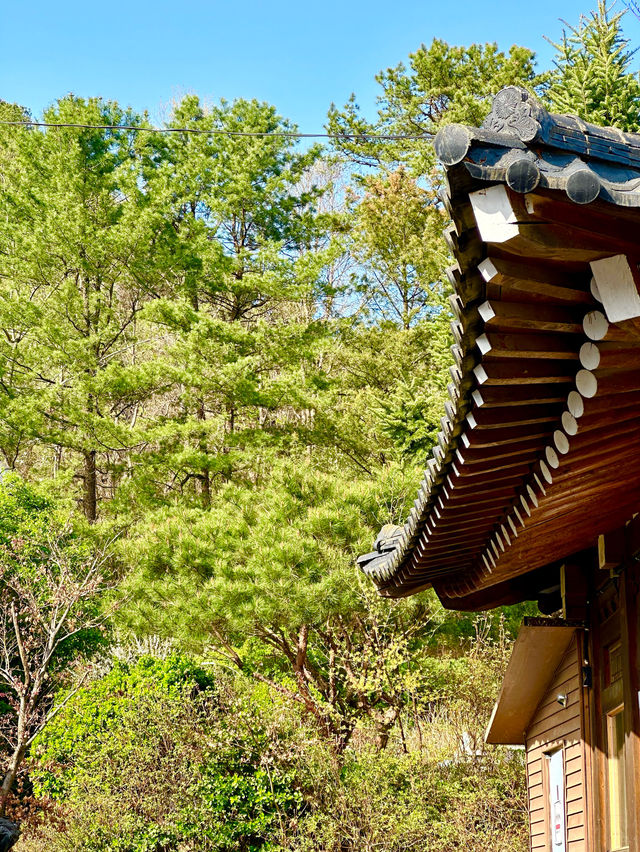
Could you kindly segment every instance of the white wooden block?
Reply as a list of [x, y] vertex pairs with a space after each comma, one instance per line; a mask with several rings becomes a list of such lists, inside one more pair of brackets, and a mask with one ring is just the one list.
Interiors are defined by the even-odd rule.
[[501, 184], [474, 192], [469, 195], [479, 232], [482, 240], [489, 243], [503, 243], [515, 237], [519, 234], [517, 219], [505, 187]]
[[498, 271], [494, 263], [490, 258], [486, 258], [478, 265], [478, 269], [485, 281], [488, 282], [490, 281], [497, 275]]
[[640, 316], [640, 299], [632, 271], [625, 255], [618, 255], [591, 262], [591, 268], [606, 315], [610, 322], [619, 322]]

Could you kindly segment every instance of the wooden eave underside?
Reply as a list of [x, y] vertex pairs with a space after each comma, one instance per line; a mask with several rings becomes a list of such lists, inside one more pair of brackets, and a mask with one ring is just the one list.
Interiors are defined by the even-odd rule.
[[503, 680], [500, 694], [493, 711], [485, 737], [486, 743], [512, 745], [525, 744], [525, 733], [575, 632], [575, 627], [570, 625], [557, 625], [549, 618], [549, 624], [542, 626], [524, 625], [520, 630]]
[[[404, 596], [433, 585], [445, 605], [463, 609], [466, 598], [595, 544], [598, 535], [622, 525], [640, 506], [640, 332], [632, 322], [607, 323], [597, 290], [591, 286], [591, 261], [623, 254], [635, 268], [640, 261], [640, 210], [600, 200], [588, 205], [576, 205], [558, 190], [541, 188], [522, 196], [503, 184], [487, 183], [479, 174], [473, 147], [466, 160], [448, 169], [448, 193], [444, 201], [453, 222], [446, 237], [458, 262], [451, 270], [455, 367], [451, 370], [450, 399], [440, 438], [409, 519], [388, 549], [362, 566], [386, 596]], [[514, 235], [494, 243], [481, 236], [469, 195], [499, 185], [514, 213]]]

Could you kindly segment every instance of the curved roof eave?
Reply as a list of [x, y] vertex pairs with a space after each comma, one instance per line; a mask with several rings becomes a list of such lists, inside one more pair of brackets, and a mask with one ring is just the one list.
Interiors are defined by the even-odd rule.
[[[403, 527], [383, 527], [373, 552], [359, 558], [359, 565], [384, 594], [397, 598], [434, 584], [441, 598], [462, 603], [481, 589], [502, 583], [585, 546], [590, 533], [579, 513], [593, 510], [594, 500], [617, 498], [601, 519], [601, 532], [640, 503], [637, 487], [620, 503], [621, 478], [613, 467], [596, 473], [597, 487], [586, 488], [584, 476], [594, 469], [590, 460], [604, 428], [615, 431], [611, 457], [636, 467], [627, 442], [639, 440], [634, 422], [640, 412], [640, 384], [633, 379], [636, 343], [640, 354], [640, 337], [625, 319], [616, 322], [591, 278], [610, 274], [604, 266], [621, 257], [633, 290], [639, 253], [634, 236], [640, 223], [640, 135], [586, 124], [576, 117], [549, 115], [527, 91], [510, 86], [495, 97], [491, 113], [480, 129], [449, 125], [435, 137], [436, 153], [446, 169], [448, 192], [443, 200], [453, 224], [444, 234], [457, 261], [447, 272], [452, 285], [454, 356], [446, 417], [413, 507]], [[557, 537], [565, 507], [572, 524], [560, 547], [546, 553], [534, 543], [536, 531]], [[623, 417], [612, 425], [605, 412], [616, 393], [621, 393]], [[578, 495], [569, 508], [559, 505], [569, 491]]]

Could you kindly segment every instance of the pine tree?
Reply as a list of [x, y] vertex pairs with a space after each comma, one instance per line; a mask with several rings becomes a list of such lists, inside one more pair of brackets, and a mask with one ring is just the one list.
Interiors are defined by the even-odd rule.
[[[327, 126], [330, 132], [337, 134], [336, 146], [351, 162], [388, 171], [405, 164], [416, 177], [427, 177], [436, 162], [430, 141], [442, 123], [456, 122], [478, 126], [489, 111], [493, 95], [506, 85], [522, 85], [533, 88], [539, 83], [534, 71], [534, 53], [525, 47], [513, 46], [507, 54], [499, 50], [497, 44], [473, 44], [467, 47], [450, 45], [439, 39], [434, 39], [428, 47], [423, 44], [409, 56], [408, 67], [403, 63], [380, 72], [376, 77], [380, 89], [377, 120], [370, 121], [360, 116], [355, 93], [341, 111], [333, 104], [330, 109]], [[379, 134], [393, 137], [384, 142], [374, 138]]]
[[[258, 459], [285, 451], [299, 432], [310, 434], [314, 391], [316, 352], [328, 330], [316, 317], [316, 303], [322, 288], [322, 270], [333, 249], [315, 250], [315, 241], [327, 228], [314, 209], [318, 193], [313, 185], [303, 190], [300, 181], [321, 155], [317, 147], [298, 154], [286, 132], [295, 130], [270, 105], [241, 100], [204, 109], [196, 97], [190, 96], [177, 105], [169, 125], [213, 131], [210, 135], [173, 134], [153, 141], [155, 169], [148, 175], [147, 190], [166, 222], [165, 271], [160, 288], [144, 311], [144, 319], [159, 344], [153, 360], [158, 375], [162, 377], [153, 406], [143, 412], [140, 424], [146, 439], [136, 456], [133, 487], [139, 500], [159, 503], [181, 499], [208, 508], [216, 488], [235, 476], [254, 482], [260, 467]], [[241, 136], [238, 131], [259, 134]]]
[[550, 109], [556, 112], [574, 114], [595, 124], [618, 127], [623, 130], [636, 132], [640, 129], [640, 77], [629, 69], [635, 52], [629, 49], [629, 40], [625, 38], [622, 29], [623, 11], [612, 14], [612, 8], [603, 0], [599, 0], [598, 8], [587, 16], [582, 16], [577, 26], [567, 24], [560, 43], [552, 43], [556, 49], [555, 68], [551, 73], [545, 92], [545, 100]]
[[[87, 519], [96, 520], [100, 492], [113, 490], [113, 467], [136, 442], [132, 429], [136, 406], [147, 391], [148, 379], [136, 364], [136, 320], [152, 283], [149, 248], [155, 236], [145, 211], [150, 202], [141, 185], [140, 165], [131, 131], [50, 127], [46, 132], [27, 128], [2, 128], [2, 188], [0, 209], [0, 446], [7, 466], [35, 465], [38, 476], [65, 474], [66, 481], [79, 480], [83, 508]], [[101, 125], [137, 124], [140, 118], [98, 98], [86, 101], [70, 95], [45, 113], [45, 121]]]

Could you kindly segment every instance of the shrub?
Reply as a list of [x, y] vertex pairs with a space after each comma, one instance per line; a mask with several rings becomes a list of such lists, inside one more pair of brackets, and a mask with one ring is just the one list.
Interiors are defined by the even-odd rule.
[[39, 831], [41, 841], [51, 850], [82, 852], [167, 852], [171, 850], [257, 850], [265, 847], [266, 839], [282, 815], [297, 810], [301, 797], [292, 787], [292, 773], [271, 766], [264, 760], [268, 738], [256, 714], [243, 711], [228, 694], [221, 695], [211, 675], [181, 656], [162, 661], [144, 657], [136, 665], [116, 664], [110, 673], [76, 694], [39, 738], [30, 763], [35, 795], [57, 799], [62, 827], [50, 825]]
[[59, 819], [25, 835], [23, 852], [305, 852], [403, 852], [414, 849], [435, 852], [464, 849], [473, 852], [523, 852], [527, 845], [522, 753], [500, 750], [483, 753], [461, 747], [461, 731], [473, 712], [485, 713], [486, 680], [498, 670], [488, 648], [484, 647], [478, 678], [471, 677], [470, 666], [459, 659], [450, 667], [444, 657], [437, 669], [449, 672], [462, 692], [457, 706], [452, 700], [453, 688], [421, 718], [422, 734], [416, 736], [416, 720], [405, 713], [403, 736], [398, 725], [385, 751], [374, 748], [370, 730], [359, 728], [348, 750], [339, 757], [299, 708], [271, 688], [239, 675], [210, 674], [182, 656], [160, 661], [146, 657], [133, 665], [119, 665], [73, 697], [39, 740], [30, 763], [36, 791], [56, 798]]

